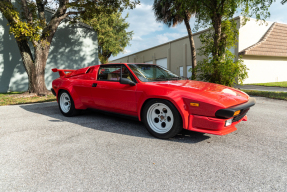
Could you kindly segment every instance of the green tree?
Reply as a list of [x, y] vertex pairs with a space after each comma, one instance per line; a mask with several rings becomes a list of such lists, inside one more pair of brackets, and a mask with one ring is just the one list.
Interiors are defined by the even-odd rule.
[[[92, 0], [50, 0], [52, 1], [44, 0], [37, 0], [33, 1], [25, 0], [16, 0], [17, 4], [13, 4], [10, 0], [0, 0], [0, 11], [8, 21], [10, 27], [10, 31], [14, 36], [18, 45], [21, 55], [24, 67], [28, 75], [29, 83], [29, 93], [46, 94], [47, 90], [45, 83], [45, 68], [51, 43], [54, 35], [60, 23], [68, 17], [74, 22], [77, 22], [81, 17], [86, 19], [91, 18], [91, 15], [96, 12], [103, 12], [110, 13], [127, 8], [133, 8], [140, 2], [137, 0]], [[45, 8], [51, 6], [51, 3], [56, 9], [50, 21], [47, 20], [45, 16]], [[16, 9], [16, 5], [20, 5], [20, 9]], [[33, 44], [30, 46], [29, 41]]]
[[196, 77], [196, 51], [193, 36], [189, 22], [191, 17], [195, 14], [195, 8], [192, 6], [188, 6], [188, 5], [187, 1], [169, 0], [155, 0], [153, 5], [153, 9], [155, 13], [157, 22], [158, 21], [163, 22], [169, 26], [167, 27], [173, 26], [173, 27], [180, 23], [184, 22], [188, 33], [191, 51], [192, 75], [191, 79], [195, 79]]
[[243, 60], [240, 58], [235, 61], [235, 55], [229, 50], [235, 47], [235, 46], [238, 41], [237, 39], [238, 35], [238, 31], [236, 27], [237, 23], [233, 20], [229, 20], [222, 22], [222, 31], [225, 35], [225, 39], [220, 41], [220, 47], [224, 50], [220, 50], [220, 56], [216, 60], [211, 53], [212, 53], [214, 37], [214, 30], [211, 29], [206, 32], [201, 34], [199, 38], [202, 43], [202, 47], [198, 49], [199, 51], [199, 55], [204, 56], [203, 60], [198, 62], [198, 69], [200, 72], [199, 79], [210, 82], [217, 83], [229, 86], [231, 86], [236, 83], [236, 78], [239, 83], [242, 84], [244, 79], [248, 77], [247, 72], [248, 69], [246, 67], [243, 63]]
[[127, 14], [127, 16], [123, 18], [121, 12], [117, 12], [110, 14], [108, 14], [104, 12], [97, 14], [94, 15], [93, 19], [86, 21], [85, 22], [94, 28], [94, 29], [97, 33], [98, 37], [98, 50], [99, 58], [102, 64], [108, 63], [108, 59], [109, 59], [111, 55], [115, 56], [119, 53], [124, 51], [124, 49], [129, 43], [132, 38], [133, 32], [127, 32], [126, 30], [128, 29], [129, 25], [125, 20], [128, 16]]
[[[207, 59], [212, 65], [212, 69], [207, 76], [212, 76], [208, 79], [213, 82], [224, 84], [223, 72], [218, 71], [223, 68], [219, 66], [225, 59], [229, 58], [230, 53], [226, 53], [228, 44], [234, 45], [236, 41], [234, 34], [232, 41], [229, 36], [231, 32], [238, 33], [235, 25], [235, 21], [231, 21], [236, 11], [241, 10], [242, 16], [248, 16], [255, 15], [257, 19], [265, 19], [271, 14], [268, 12], [268, 8], [274, 0], [210, 0], [196, 1], [198, 0], [189, 0], [187, 4], [190, 7], [195, 7], [196, 16], [196, 22], [195, 29], [204, 28], [210, 28], [211, 32], [207, 35], [208, 39], [201, 38], [205, 51], [208, 50], [212, 56], [212, 59]], [[184, 0], [177, 0], [181, 2], [187, 2]], [[240, 76], [242, 71], [238, 75]], [[242, 75], [243, 78], [246, 75]], [[205, 52], [205, 56], [207, 53]]]

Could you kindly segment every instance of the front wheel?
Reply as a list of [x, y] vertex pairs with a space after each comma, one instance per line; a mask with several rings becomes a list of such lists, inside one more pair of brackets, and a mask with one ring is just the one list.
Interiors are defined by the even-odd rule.
[[166, 100], [156, 99], [154, 99], [147, 102], [143, 109], [143, 114], [142, 118], [145, 125], [148, 131], [154, 136], [163, 139], [167, 139], [173, 137], [179, 133], [182, 129], [182, 122], [181, 117], [178, 111], [174, 105], [170, 102]]
[[60, 92], [58, 98], [58, 102], [61, 113], [65, 116], [70, 117], [75, 115], [78, 114], [78, 110], [76, 109], [75, 108], [73, 100], [69, 93], [66, 91], [64, 90]]

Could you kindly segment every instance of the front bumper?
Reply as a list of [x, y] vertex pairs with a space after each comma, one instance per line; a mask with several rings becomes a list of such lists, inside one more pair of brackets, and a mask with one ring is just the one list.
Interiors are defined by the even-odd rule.
[[246, 115], [241, 119], [235, 122], [228, 126], [225, 126], [225, 123], [227, 119], [221, 119], [208, 117], [195, 115], [190, 115], [189, 118], [189, 123], [188, 130], [192, 131], [205, 133], [217, 135], [224, 135], [228, 134], [237, 130], [238, 129], [234, 126], [237, 124], [241, 122], [242, 121], [247, 121], [247, 117]]
[[[188, 130], [218, 135], [225, 135], [237, 130], [238, 129], [234, 126], [242, 121], [247, 121], [247, 117], [246, 114], [249, 110], [251, 106], [255, 105], [255, 101], [256, 102], [254, 98], [250, 98], [248, 102], [234, 107], [223, 109], [218, 110], [215, 115], [216, 116], [215, 118], [211, 117], [202, 116], [196, 115], [189, 115], [189, 123]], [[226, 120], [230, 119], [233, 118], [232, 123], [231, 125], [227, 126], [225, 126], [225, 124]], [[238, 111], [239, 109], [240, 111], [239, 115], [233, 116], [234, 112]]]

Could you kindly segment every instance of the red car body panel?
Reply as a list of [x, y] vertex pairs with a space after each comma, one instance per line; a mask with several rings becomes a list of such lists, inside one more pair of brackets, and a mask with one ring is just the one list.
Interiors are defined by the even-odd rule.
[[[141, 122], [142, 109], [145, 103], [150, 99], [164, 99], [170, 101], [178, 110], [182, 118], [183, 128], [194, 131], [219, 135], [224, 135], [236, 130], [235, 125], [243, 120], [247, 120], [247, 116], [233, 123], [229, 126], [225, 127], [225, 123], [227, 119], [218, 118], [215, 114], [217, 110], [233, 107], [248, 102], [249, 96], [241, 91], [221, 85], [211, 83], [187, 80], [160, 81], [152, 82], [141, 82], [125, 62], [125, 65], [137, 81], [135, 86], [124, 84], [120, 84], [120, 82], [96, 80], [100, 65], [88, 67], [77, 70], [69, 70], [51, 69], [55, 72], [59, 72], [60, 77], [54, 80], [52, 84], [52, 88], [57, 96], [60, 90], [65, 90], [69, 92], [74, 101], [75, 109], [83, 109], [92, 108], [134, 116], [136, 116]], [[194, 106], [190, 106], [190, 103], [199, 103], [198, 107]], [[64, 72], [70, 72], [67, 74]]]

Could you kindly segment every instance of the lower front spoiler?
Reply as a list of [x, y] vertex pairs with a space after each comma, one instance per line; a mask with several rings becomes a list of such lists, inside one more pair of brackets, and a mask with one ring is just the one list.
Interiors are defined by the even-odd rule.
[[191, 115], [189, 117], [189, 123], [188, 130], [193, 131], [211, 134], [218, 135], [224, 135], [228, 134], [237, 130], [238, 129], [234, 126], [237, 124], [242, 121], [247, 121], [247, 116], [245, 116], [240, 120], [236, 122], [234, 122], [229, 126], [225, 126], [225, 122], [229, 119], [223, 119], [207, 117], [203, 116]]

